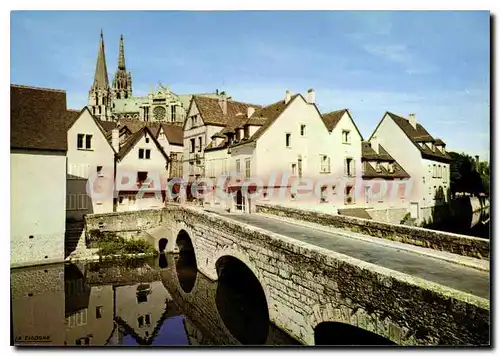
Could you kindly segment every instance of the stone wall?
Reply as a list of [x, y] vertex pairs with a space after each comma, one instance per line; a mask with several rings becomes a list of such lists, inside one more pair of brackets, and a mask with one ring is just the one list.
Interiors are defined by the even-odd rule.
[[482, 259], [489, 259], [490, 253], [490, 249], [489, 240], [485, 239], [421, 228], [402, 225], [392, 224], [365, 219], [345, 216], [324, 214], [315, 212], [277, 206], [258, 204], [256, 208], [258, 213], [272, 214], [319, 224], [326, 226], [343, 229], [372, 236], [405, 243]]
[[162, 210], [156, 209], [152, 209], [150, 210], [143, 210], [114, 213], [96, 214], [88, 214], [85, 218], [85, 229], [87, 233], [88, 242], [90, 242], [88, 232], [95, 229], [105, 232], [114, 232], [118, 235], [127, 238], [140, 235], [143, 232], [151, 228], [159, 226], [162, 221]]
[[215, 266], [218, 259], [223, 256], [233, 256], [246, 264], [261, 283], [266, 296], [271, 322], [304, 344], [314, 344], [314, 327], [325, 321], [347, 323], [375, 333], [401, 345], [430, 345], [489, 344], [489, 301], [414, 277], [358, 260], [327, 250], [247, 225], [195, 208], [169, 204], [163, 211], [163, 223], [171, 230], [171, 239], [175, 239], [179, 231], [185, 230], [192, 239], [199, 271], [213, 280], [218, 278]]
[[366, 211], [370, 216], [373, 220], [383, 222], [394, 224], [400, 224], [400, 223], [408, 212], [408, 209], [404, 208], [387, 208], [383, 209], [366, 209]]

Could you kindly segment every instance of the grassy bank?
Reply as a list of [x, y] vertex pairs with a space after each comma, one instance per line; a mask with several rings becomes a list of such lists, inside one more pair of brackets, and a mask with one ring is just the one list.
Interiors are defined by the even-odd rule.
[[135, 239], [125, 239], [111, 232], [102, 232], [98, 230], [92, 230], [88, 233], [91, 235], [93, 241], [89, 247], [98, 249], [98, 256], [122, 255], [124, 256], [132, 254], [138, 254], [142, 253], [156, 255], [156, 250], [150, 244], [143, 240]]

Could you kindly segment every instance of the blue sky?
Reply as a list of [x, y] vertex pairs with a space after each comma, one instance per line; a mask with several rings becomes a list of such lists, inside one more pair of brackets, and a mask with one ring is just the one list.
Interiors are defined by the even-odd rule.
[[178, 94], [226, 90], [234, 99], [259, 104], [267, 104], [280, 100], [287, 90], [304, 93], [310, 88], [315, 88], [317, 103], [321, 111], [349, 108], [364, 138], [368, 138], [383, 115], [388, 110], [404, 116], [411, 112], [416, 113], [416, 118], [433, 136], [443, 138], [449, 150], [464, 151], [488, 159], [490, 140], [490, 29], [488, 12], [410, 12], [360, 11], [257, 12], [253, 11], [223, 12], [138, 12], [134, 11], [68, 12], [18, 12], [11, 12], [11, 83], [65, 89], [68, 96], [68, 107], [78, 109], [85, 105], [94, 74], [100, 30], [104, 32], [107, 64], [110, 80], [116, 70], [120, 34], [124, 35], [127, 70], [132, 72], [134, 96], [147, 94], [151, 85], [167, 84]]

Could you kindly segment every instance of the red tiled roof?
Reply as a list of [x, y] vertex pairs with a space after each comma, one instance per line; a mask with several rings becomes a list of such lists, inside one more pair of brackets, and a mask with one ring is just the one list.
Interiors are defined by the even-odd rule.
[[239, 113], [240, 113], [246, 116], [248, 107], [259, 108], [262, 106], [252, 104], [227, 100], [227, 113], [225, 116], [219, 104], [219, 99], [200, 96], [193, 96], [193, 99], [196, 104], [205, 125], [225, 126], [229, 123], [230, 119], [235, 117]]
[[427, 158], [432, 160], [436, 160], [445, 162], [449, 162], [451, 158], [446, 151], [442, 152], [437, 149], [433, 151], [426, 145], [421, 146], [419, 142], [430, 142], [435, 143], [436, 140], [433, 138], [421, 124], [417, 123], [415, 128], [410, 124], [409, 120], [395, 114], [388, 112], [386, 114], [393, 120], [421, 152], [423, 158]]
[[343, 116], [348, 110], [347, 109], [344, 109], [340, 110], [334, 111], [324, 114], [322, 114], [322, 118], [325, 124], [325, 125], [330, 132], [334, 129]]
[[[178, 145], [182, 146], [183, 144], [183, 127], [178, 125], [170, 124], [162, 124], [163, 129], [167, 138], [168, 142], [173, 145]], [[157, 135], [158, 133], [159, 135], [159, 129], [158, 131]]]
[[11, 84], [10, 90], [11, 94], [11, 148], [17, 148], [43, 150], [67, 151], [67, 130], [68, 112], [66, 106], [66, 91], [44, 88], [38, 88]]

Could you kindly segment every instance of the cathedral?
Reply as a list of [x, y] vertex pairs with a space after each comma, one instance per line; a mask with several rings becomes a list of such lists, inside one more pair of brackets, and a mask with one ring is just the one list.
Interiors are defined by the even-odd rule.
[[123, 35], [120, 39], [118, 62], [118, 67], [110, 88], [105, 55], [104, 41], [102, 30], [101, 32], [94, 80], [89, 93], [88, 107], [93, 114], [102, 121], [117, 121], [123, 119], [130, 119], [148, 122], [164, 122], [182, 125], [186, 115], [190, 101], [193, 95], [215, 98], [222, 96], [224, 92], [178, 95], [170, 91], [169, 87], [159, 84], [156, 90], [151, 89], [150, 93], [146, 96], [133, 96], [132, 85], [132, 74], [126, 70]]

